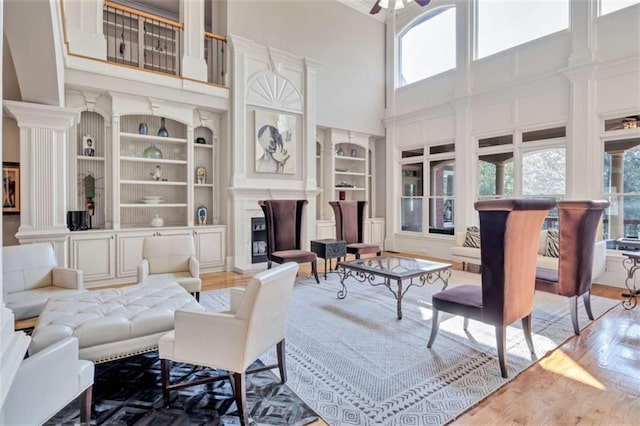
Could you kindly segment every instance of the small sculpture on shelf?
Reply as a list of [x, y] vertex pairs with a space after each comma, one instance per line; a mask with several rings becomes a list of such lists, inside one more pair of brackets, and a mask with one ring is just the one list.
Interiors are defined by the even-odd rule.
[[164, 226], [164, 222], [163, 218], [158, 215], [160, 214], [155, 214], [150, 223], [151, 226], [154, 227], [160, 227]]
[[197, 212], [198, 222], [201, 225], [205, 225], [206, 223], [208, 211], [206, 207], [202, 205], [197, 208]]
[[147, 135], [148, 133], [148, 127], [147, 123], [142, 122], [139, 124], [139, 128], [138, 130], [140, 135]]
[[155, 170], [152, 174], [151, 172], [150, 174], [156, 182], [157, 181], [167, 181], [167, 179], [166, 178], [162, 178], [161, 171], [161, 167], [160, 165], [156, 165]]
[[205, 138], [201, 137], [197, 137], [199, 138], [196, 138], [195, 142], [198, 144], [206, 144], [206, 142]]
[[83, 180], [83, 184], [86, 201], [86, 208], [88, 220], [88, 229], [92, 229], [92, 219], [95, 213], [95, 205], [94, 201], [95, 195], [95, 177], [90, 173], [85, 176]]
[[207, 176], [206, 169], [203, 167], [197, 167], [196, 170], [196, 180], [198, 184], [202, 184], [206, 183], [206, 174]]

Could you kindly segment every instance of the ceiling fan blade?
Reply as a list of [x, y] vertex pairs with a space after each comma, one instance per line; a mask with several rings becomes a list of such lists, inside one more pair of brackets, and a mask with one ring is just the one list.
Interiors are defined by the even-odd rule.
[[[372, 8], [369, 13], [372, 15], [379, 13], [382, 8], [381, 7], [379, 4], [381, 0], [377, 0], [373, 7]], [[429, 1], [431, 0], [426, 0]]]
[[430, 3], [430, 0], [415, 0], [415, 2], [419, 4], [421, 6], [425, 6]]

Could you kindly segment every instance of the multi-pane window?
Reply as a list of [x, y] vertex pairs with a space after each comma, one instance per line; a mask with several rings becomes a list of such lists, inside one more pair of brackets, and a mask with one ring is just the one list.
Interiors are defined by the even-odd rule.
[[435, 9], [429, 12], [405, 31], [399, 38], [399, 86], [404, 86], [454, 68], [456, 67], [456, 42], [455, 7], [449, 6]]
[[610, 201], [610, 208], [605, 211], [604, 224], [604, 239], [615, 239], [623, 237], [636, 238], [640, 237], [640, 138], [629, 139], [605, 142], [604, 169], [604, 197]]
[[569, 25], [569, 0], [519, 1], [477, 0], [476, 25], [476, 59], [480, 59], [539, 38], [552, 33], [567, 29]]
[[401, 230], [405, 231], [422, 233], [426, 225], [429, 233], [448, 234], [454, 234], [454, 196], [455, 180], [454, 143], [429, 147], [425, 156], [425, 148], [403, 151], [401, 169], [402, 176], [401, 201]]

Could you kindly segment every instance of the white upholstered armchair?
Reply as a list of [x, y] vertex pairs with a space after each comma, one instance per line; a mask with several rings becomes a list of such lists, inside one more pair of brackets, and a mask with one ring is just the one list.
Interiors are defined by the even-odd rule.
[[198, 301], [202, 285], [199, 276], [199, 262], [196, 257], [194, 241], [192, 235], [174, 235], [170, 236], [157, 236], [145, 238], [143, 244], [142, 261], [137, 269], [137, 284], [152, 284], [159, 281], [173, 280], [195, 296]]
[[38, 316], [51, 296], [64, 296], [84, 291], [82, 271], [58, 267], [56, 258], [51, 243], [36, 243], [3, 247], [3, 283], [4, 301], [7, 307], [13, 310], [15, 319], [19, 320]]
[[[202, 384], [201, 380], [196, 382], [169, 384], [169, 373], [170, 361], [184, 362], [228, 371], [232, 373], [236, 402], [242, 426], [248, 424], [248, 413], [246, 401], [246, 374], [262, 371], [277, 367], [273, 365], [247, 370], [250, 365], [269, 348], [276, 345], [277, 349], [278, 366], [282, 383], [286, 382], [285, 357], [285, 326], [294, 283], [299, 266], [295, 263], [289, 262], [258, 274], [252, 278], [245, 289], [231, 289], [230, 311], [224, 312], [198, 312], [176, 311], [174, 330], [159, 339], [159, 356], [161, 360], [163, 393], [165, 404], [169, 403], [169, 390], [184, 388], [191, 385]], [[228, 376], [217, 376], [209, 381], [228, 378]]]
[[78, 342], [76, 338], [69, 337], [62, 340], [26, 359], [22, 362], [11, 385], [4, 403], [0, 411], [0, 423], [8, 425], [39, 425], [45, 422], [77, 397], [81, 395], [81, 422], [90, 425], [92, 387], [94, 380], [94, 364], [89, 361], [78, 359]]

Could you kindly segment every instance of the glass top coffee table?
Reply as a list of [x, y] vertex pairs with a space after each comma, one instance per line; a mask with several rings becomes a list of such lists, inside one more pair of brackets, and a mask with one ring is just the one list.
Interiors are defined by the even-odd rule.
[[[363, 283], [367, 283], [373, 286], [384, 286], [392, 293], [397, 301], [397, 318], [402, 320], [402, 299], [410, 287], [415, 286], [421, 287], [427, 284], [433, 284], [437, 282], [443, 282], [442, 290], [446, 289], [451, 272], [451, 264], [423, 260], [390, 255], [384, 255], [372, 258], [357, 259], [352, 261], [338, 263], [337, 267], [342, 273], [340, 282], [342, 287], [337, 294], [338, 299], [343, 299], [347, 296], [346, 278], [352, 278]], [[380, 277], [382, 281], [377, 281]], [[391, 282], [395, 280], [395, 285]]]

